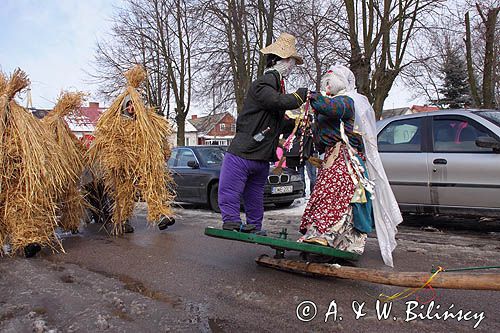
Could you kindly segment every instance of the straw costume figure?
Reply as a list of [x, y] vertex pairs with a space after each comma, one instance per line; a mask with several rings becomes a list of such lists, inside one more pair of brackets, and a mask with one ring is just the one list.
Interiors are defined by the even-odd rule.
[[54, 140], [59, 146], [60, 151], [65, 152], [59, 156], [66, 159], [71, 168], [65, 176], [62, 191], [55, 199], [59, 205], [58, 213], [59, 217], [59, 226], [64, 230], [73, 232], [77, 231], [85, 211], [85, 201], [80, 189], [80, 180], [85, 166], [84, 159], [86, 148], [71, 131], [64, 119], [65, 116], [77, 112], [82, 104], [84, 94], [80, 92], [66, 92], [61, 94], [57, 103], [53, 110], [42, 119], [42, 121], [52, 135]]
[[35, 255], [44, 246], [49, 246], [55, 251], [60, 250], [64, 252], [62, 245], [55, 235], [55, 229], [57, 225], [56, 213], [57, 203], [55, 199], [63, 189], [65, 178], [71, 168], [66, 159], [62, 158], [58, 146], [53, 140], [51, 136], [47, 136], [45, 126], [29, 112], [14, 101], [14, 96], [29, 85], [29, 80], [24, 72], [17, 68], [8, 81], [0, 73], [0, 141], [0, 242], [2, 246], [1, 253], [6, 253], [6, 247], [11, 246], [11, 254], [23, 248], [27, 258]]
[[168, 122], [163, 118], [145, 106], [137, 89], [146, 77], [146, 71], [140, 66], [136, 66], [125, 73], [128, 85], [125, 91], [119, 95], [110, 107], [100, 118], [96, 127], [95, 138], [89, 150], [91, 160], [97, 174], [102, 175], [106, 190], [113, 203], [113, 211], [111, 221], [113, 225], [113, 234], [117, 235], [127, 232], [128, 219], [132, 216], [136, 197], [138, 192], [148, 205], [148, 214], [147, 218], [150, 223], [157, 223], [161, 230], [174, 223], [172, 216], [173, 212], [170, 206], [174, 196], [171, 190], [173, 181], [166, 168], [166, 159], [170, 154], [170, 148], [167, 139], [171, 132]]

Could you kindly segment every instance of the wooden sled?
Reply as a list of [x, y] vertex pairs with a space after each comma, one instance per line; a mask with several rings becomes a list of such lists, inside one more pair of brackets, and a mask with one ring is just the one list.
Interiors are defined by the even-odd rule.
[[[263, 236], [208, 227], [205, 230], [205, 235], [213, 237], [268, 246], [276, 250], [274, 258], [262, 255], [256, 259], [256, 263], [263, 266], [296, 273], [300, 273], [321, 276], [325, 276], [364, 281], [373, 283], [413, 288], [419, 288], [428, 280], [432, 273], [428, 272], [401, 272], [343, 266], [285, 259], [284, 256], [286, 251], [296, 251], [352, 261], [359, 260], [359, 255], [325, 246], [303, 243], [288, 239], [286, 229], [282, 230], [278, 237]], [[433, 288], [481, 290], [491, 290], [500, 291], [500, 274], [496, 273], [470, 274], [443, 271], [433, 278], [431, 284]]]
[[251, 233], [245, 233], [236, 231], [224, 230], [211, 227], [207, 227], [205, 230], [205, 235], [213, 237], [226, 239], [262, 245], [269, 246], [277, 251], [274, 258], [279, 259], [284, 258], [285, 252], [288, 251], [298, 251], [303, 253], [307, 253], [342, 259], [355, 261], [359, 259], [360, 255], [354, 253], [343, 251], [330, 247], [305, 243], [299, 243], [294, 240], [287, 239], [288, 236], [286, 228], [283, 228], [277, 237], [256, 235]]

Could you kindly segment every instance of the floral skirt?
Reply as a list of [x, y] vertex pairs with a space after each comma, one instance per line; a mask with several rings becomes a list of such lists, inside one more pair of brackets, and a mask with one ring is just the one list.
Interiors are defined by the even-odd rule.
[[[355, 185], [348, 171], [346, 158], [347, 154], [345, 145], [341, 145], [336, 157], [334, 156], [333, 164], [320, 168], [314, 189], [301, 220], [300, 231], [305, 235], [298, 240], [304, 242], [309, 242], [334, 247], [346, 251], [362, 254], [365, 246], [367, 235], [354, 228], [353, 221], [353, 212], [351, 203], [355, 190]], [[333, 147], [326, 150], [325, 159], [327, 161], [331, 154], [337, 153]]]

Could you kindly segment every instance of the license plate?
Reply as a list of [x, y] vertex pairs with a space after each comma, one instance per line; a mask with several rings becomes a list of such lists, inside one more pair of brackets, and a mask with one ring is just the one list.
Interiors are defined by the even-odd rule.
[[293, 186], [291, 185], [287, 186], [282, 186], [272, 187], [272, 189], [271, 193], [273, 194], [277, 194], [292, 193], [293, 191]]

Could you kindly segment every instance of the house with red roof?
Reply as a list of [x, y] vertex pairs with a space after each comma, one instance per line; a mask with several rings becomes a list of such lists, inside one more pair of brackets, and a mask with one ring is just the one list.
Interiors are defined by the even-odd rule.
[[[185, 126], [185, 145], [229, 145], [231, 141], [234, 137], [236, 132], [236, 119], [228, 112], [222, 112], [224, 113], [212, 114], [207, 116], [199, 117], [196, 115], [192, 115], [191, 119], [187, 119]], [[172, 125], [173, 133], [170, 141], [174, 146], [177, 145], [177, 133], [176, 126]]]
[[411, 113], [429, 112], [436, 111], [440, 110], [439, 107], [430, 105], [414, 105], [410, 107]]
[[72, 132], [79, 138], [86, 137], [87, 139], [92, 137], [95, 127], [100, 116], [107, 108], [103, 107], [100, 107], [99, 102], [89, 102], [89, 105], [80, 107], [78, 115], [71, 115], [66, 117], [65, 119]]
[[198, 132], [198, 145], [229, 145], [231, 141], [234, 137], [236, 132], [236, 119], [228, 112], [224, 112], [222, 113], [214, 114], [202, 117], [198, 117], [194, 115], [187, 121], [195, 127]]
[[[86, 140], [87, 141], [91, 141], [93, 138], [93, 134], [95, 130], [95, 127], [100, 116], [107, 108], [100, 107], [98, 102], [89, 102], [89, 106], [82, 106], [79, 111], [78, 114], [74, 114], [66, 116], [65, 120], [71, 130], [77, 138]], [[37, 118], [41, 119], [47, 115], [51, 110], [47, 109], [28, 108], [31, 113]]]
[[397, 116], [404, 115], [413, 114], [423, 112], [430, 112], [440, 110], [439, 107], [435, 106], [427, 105], [413, 105], [410, 107], [406, 107], [391, 109], [386, 109], [382, 111], [381, 119], [384, 119]]

